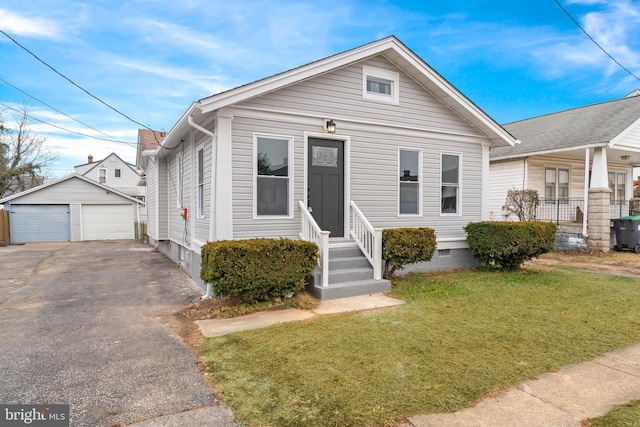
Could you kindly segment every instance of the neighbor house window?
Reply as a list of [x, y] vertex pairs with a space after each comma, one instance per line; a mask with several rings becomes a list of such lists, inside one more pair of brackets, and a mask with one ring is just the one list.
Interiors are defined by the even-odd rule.
[[608, 175], [609, 187], [612, 191], [610, 197], [612, 201], [622, 201], [626, 200], [626, 173], [622, 172], [609, 172]]
[[255, 211], [257, 216], [290, 216], [291, 166], [290, 162], [292, 145], [291, 139], [273, 136], [255, 136], [255, 196]]
[[197, 216], [202, 219], [205, 215], [204, 206], [204, 149], [200, 148], [197, 152], [197, 210]]
[[115, 169], [114, 177], [115, 176], [117, 178], [121, 177], [121, 169]]
[[416, 215], [420, 215], [421, 199], [421, 151], [417, 150], [413, 150], [399, 149], [399, 214]]
[[107, 169], [103, 168], [99, 168], [98, 171], [99, 183], [104, 184], [106, 183], [107, 177]]
[[459, 214], [460, 192], [460, 164], [461, 156], [456, 154], [442, 154], [441, 159], [441, 213], [446, 214]]
[[570, 177], [569, 169], [547, 167], [545, 170], [545, 199], [554, 199], [548, 201], [554, 201], [556, 198], [561, 199], [569, 199], [569, 175]]
[[391, 103], [398, 104], [399, 100], [399, 73], [365, 66], [363, 66], [363, 99]]

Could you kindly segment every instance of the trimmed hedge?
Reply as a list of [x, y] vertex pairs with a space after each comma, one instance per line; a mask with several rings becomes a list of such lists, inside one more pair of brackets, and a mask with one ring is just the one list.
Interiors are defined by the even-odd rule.
[[200, 278], [211, 285], [217, 296], [239, 296], [248, 302], [265, 301], [273, 297], [283, 296], [303, 289], [306, 278], [312, 275], [318, 259], [318, 246], [311, 242], [286, 239], [251, 239], [247, 240], [232, 240], [209, 242], [202, 249]]
[[505, 270], [516, 270], [526, 261], [553, 250], [557, 228], [556, 224], [549, 222], [534, 221], [508, 222], [504, 221], [500, 222], [484, 221], [485, 222], [470, 223], [464, 228], [468, 235], [467, 241], [474, 256], [482, 266], [493, 264]]
[[392, 277], [396, 270], [400, 269], [409, 264], [431, 260], [435, 251], [436, 245], [436, 238], [435, 231], [427, 227], [422, 228], [404, 228], [386, 229], [382, 231], [383, 244], [382, 257], [385, 261], [385, 266], [384, 277], [388, 279]]

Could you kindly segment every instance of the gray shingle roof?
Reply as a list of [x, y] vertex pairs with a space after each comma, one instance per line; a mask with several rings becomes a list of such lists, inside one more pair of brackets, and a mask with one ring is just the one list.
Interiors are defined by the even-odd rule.
[[497, 147], [491, 150], [491, 159], [522, 157], [543, 152], [569, 150], [590, 146], [605, 145], [640, 118], [640, 95], [563, 111], [503, 125], [506, 130], [522, 142], [512, 147]]

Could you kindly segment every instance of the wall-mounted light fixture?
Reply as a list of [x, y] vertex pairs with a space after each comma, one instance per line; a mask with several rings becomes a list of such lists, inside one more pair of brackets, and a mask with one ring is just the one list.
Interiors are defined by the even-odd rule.
[[327, 122], [326, 120], [326, 129], [328, 133], [333, 134], [336, 132], [336, 126], [335, 122], [331, 119], [330, 118]]
[[624, 155], [620, 156], [621, 160], [628, 160], [630, 159], [630, 155]]

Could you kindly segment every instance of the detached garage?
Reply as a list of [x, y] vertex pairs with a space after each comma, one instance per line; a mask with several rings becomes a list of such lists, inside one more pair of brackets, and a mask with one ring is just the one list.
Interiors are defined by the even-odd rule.
[[0, 200], [9, 214], [10, 244], [34, 242], [134, 239], [134, 222], [139, 220], [136, 216], [138, 210], [136, 206], [142, 202], [123, 193], [77, 174], [73, 174], [61, 179]]

